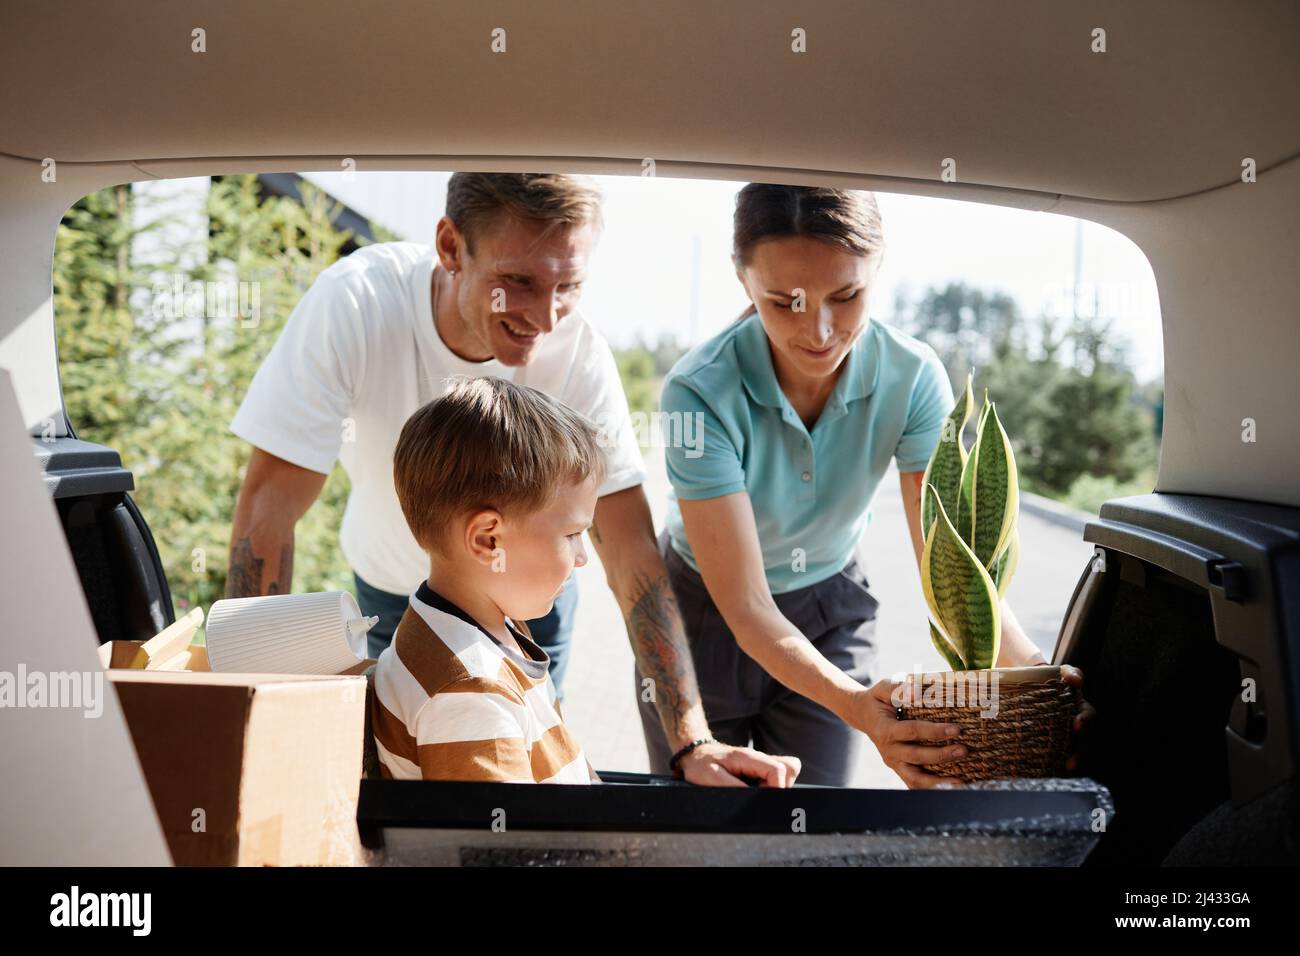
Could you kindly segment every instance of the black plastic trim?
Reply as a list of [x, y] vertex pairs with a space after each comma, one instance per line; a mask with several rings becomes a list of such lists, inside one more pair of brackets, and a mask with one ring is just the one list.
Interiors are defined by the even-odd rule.
[[132, 473], [122, 466], [119, 454], [113, 449], [74, 438], [67, 437], [46, 441], [38, 437], [32, 437], [33, 452], [42, 470], [43, 478], [52, 497], [57, 500], [96, 494], [132, 491], [135, 487]]
[[1106, 502], [1098, 519], [1085, 525], [1084, 539], [1100, 547], [1147, 562], [1204, 589], [1210, 598], [1216, 641], [1239, 658], [1243, 675], [1254, 680], [1259, 702], [1250, 710], [1238, 707], [1226, 728], [1233, 804], [1240, 805], [1293, 777], [1300, 762], [1300, 508], [1206, 496], [1155, 493]]
[[[790, 834], [793, 811], [804, 810], [807, 833], [862, 833], [908, 828], [967, 827], [973, 825], [1006, 826], [1018, 818], [1084, 818], [1102, 804], [1095, 792], [1034, 792], [995, 790], [866, 790], [831, 787], [731, 788], [661, 785], [665, 781], [644, 777], [645, 786], [591, 786], [362, 779], [357, 818], [368, 846], [376, 844], [381, 828], [492, 829], [495, 808], [506, 809], [512, 830], [565, 831]], [[599, 773], [617, 784], [636, 784], [635, 775]]]

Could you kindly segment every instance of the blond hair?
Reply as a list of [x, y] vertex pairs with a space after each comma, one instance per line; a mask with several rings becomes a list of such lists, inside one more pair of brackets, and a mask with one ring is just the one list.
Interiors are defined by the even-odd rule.
[[459, 379], [446, 394], [417, 410], [402, 427], [394, 455], [394, 482], [401, 507], [414, 538], [426, 552], [442, 552], [443, 532], [458, 515], [482, 508], [528, 513], [544, 506], [563, 483], [580, 483], [592, 477], [600, 484], [607, 470], [597, 427], [584, 416], [538, 390], [496, 378]]
[[551, 173], [474, 173], [456, 172], [449, 179], [446, 197], [446, 214], [465, 237], [467, 249], [473, 255], [475, 238], [497, 224], [503, 215], [527, 221], [543, 222], [555, 227], [593, 224], [599, 232], [603, 225], [601, 214], [602, 195], [594, 180], [588, 177]]

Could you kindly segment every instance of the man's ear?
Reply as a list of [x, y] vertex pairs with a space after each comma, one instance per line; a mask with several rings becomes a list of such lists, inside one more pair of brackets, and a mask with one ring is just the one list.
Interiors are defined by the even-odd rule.
[[464, 527], [464, 546], [471, 559], [481, 564], [491, 566], [499, 563], [503, 553], [500, 537], [502, 530], [503, 519], [500, 513], [494, 509], [483, 509], [470, 515]]
[[456, 224], [448, 216], [442, 216], [436, 225], [434, 247], [440, 263], [447, 272], [457, 272], [463, 270], [462, 253], [464, 246], [463, 236]]

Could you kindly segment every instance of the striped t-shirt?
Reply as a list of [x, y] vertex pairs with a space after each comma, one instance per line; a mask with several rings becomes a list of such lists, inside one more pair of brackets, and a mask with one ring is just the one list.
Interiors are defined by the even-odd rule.
[[593, 782], [590, 767], [578, 743], [561, 721], [554, 686], [548, 674], [549, 656], [529, 637], [525, 623], [506, 621], [527, 659], [501, 644], [466, 613], [423, 583], [412, 597], [389, 646], [379, 656], [375, 672], [372, 723], [383, 777], [389, 779], [423, 779], [585, 784]]

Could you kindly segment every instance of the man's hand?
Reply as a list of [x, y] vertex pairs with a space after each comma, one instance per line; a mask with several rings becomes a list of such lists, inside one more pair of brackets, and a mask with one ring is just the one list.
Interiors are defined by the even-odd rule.
[[[960, 778], [943, 776], [929, 772], [921, 765], [946, 763], [966, 756], [967, 750], [958, 740], [959, 727], [954, 724], [917, 720], [898, 720], [896, 714], [895, 691], [899, 684], [887, 680], [881, 680], [861, 694], [856, 726], [872, 739], [887, 766], [897, 774], [910, 789], [932, 788], [941, 785], [961, 787]], [[933, 740], [948, 741], [950, 746], [936, 747], [919, 742]]]
[[761, 786], [787, 788], [793, 784], [801, 769], [801, 762], [797, 757], [768, 755], [748, 747], [736, 747], [720, 743], [702, 744], [682, 758], [679, 764], [685, 779], [690, 783], [707, 786], [742, 787], [748, 785], [740, 778], [757, 779]]

